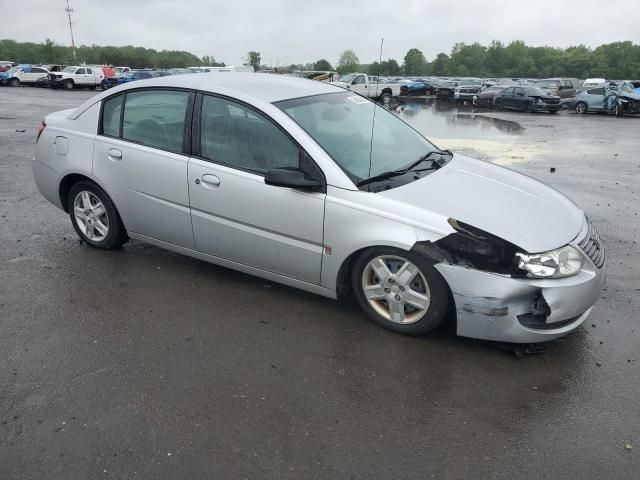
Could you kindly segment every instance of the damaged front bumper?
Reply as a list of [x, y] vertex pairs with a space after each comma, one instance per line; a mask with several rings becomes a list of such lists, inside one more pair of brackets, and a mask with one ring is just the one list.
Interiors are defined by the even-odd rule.
[[565, 335], [581, 325], [600, 296], [605, 283], [605, 265], [598, 269], [588, 258], [583, 268], [577, 275], [565, 278], [543, 280], [511, 277], [454, 265], [440, 264], [435, 266], [451, 287], [457, 315], [457, 333], [461, 336], [497, 341], [519, 343], [529, 343], [549, 341]]
[[[577, 274], [568, 277], [542, 279], [510, 274], [497, 268], [476, 268], [459, 262], [451, 261], [453, 257], [446, 250], [456, 246], [463, 247], [464, 237], [459, 236], [446, 243], [446, 237], [432, 245], [422, 245], [418, 251], [431, 257], [435, 267], [442, 275], [450, 287], [456, 311], [458, 335], [488, 340], [517, 343], [531, 343], [549, 341], [567, 334], [582, 324], [601, 295], [606, 281], [605, 251], [595, 227], [587, 217], [577, 238], [569, 244], [583, 255], [585, 261]], [[491, 249], [489, 234], [485, 234], [485, 246]], [[478, 256], [469, 259], [481, 266]], [[458, 228], [473, 228], [467, 225], [457, 224]], [[508, 249], [505, 258], [512, 253]], [[495, 236], [493, 242], [499, 241]]]

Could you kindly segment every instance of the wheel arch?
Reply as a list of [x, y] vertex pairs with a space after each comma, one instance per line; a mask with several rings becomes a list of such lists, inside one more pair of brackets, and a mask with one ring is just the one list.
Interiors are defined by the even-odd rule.
[[65, 212], [69, 214], [68, 207], [68, 196], [73, 185], [81, 181], [88, 181], [95, 184], [102, 189], [109, 198], [115, 207], [120, 216], [120, 209], [109, 192], [101, 182], [85, 174], [76, 172], [71, 172], [66, 174], [61, 180], [59, 185], [58, 192], [61, 204]]

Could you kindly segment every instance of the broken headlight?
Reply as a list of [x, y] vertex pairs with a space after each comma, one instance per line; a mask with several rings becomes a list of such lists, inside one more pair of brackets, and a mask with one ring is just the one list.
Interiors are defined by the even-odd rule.
[[527, 272], [527, 277], [532, 278], [559, 278], [571, 276], [577, 274], [581, 269], [584, 262], [584, 258], [578, 250], [571, 246], [567, 246], [547, 252], [534, 254], [517, 253], [518, 267]]

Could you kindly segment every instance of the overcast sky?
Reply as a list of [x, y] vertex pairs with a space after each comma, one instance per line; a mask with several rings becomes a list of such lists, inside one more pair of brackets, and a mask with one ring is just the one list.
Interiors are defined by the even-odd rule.
[[[334, 65], [343, 49], [352, 48], [364, 64], [378, 58], [380, 38], [384, 37], [383, 58], [395, 58], [401, 63], [407, 50], [417, 46], [430, 61], [440, 51], [448, 53], [455, 42], [487, 44], [494, 39], [506, 42], [519, 38], [529, 44], [565, 47], [582, 43], [591, 46], [617, 41], [631, 40], [640, 44], [640, 0], [455, 0], [324, 0], [320, 1], [300, 0], [71, 0], [76, 44], [123, 45], [129, 44], [157, 49], [187, 50], [200, 56], [210, 55], [229, 64], [241, 64], [248, 50], [261, 51], [263, 63], [283, 64], [311, 62], [324, 57]], [[62, 44], [70, 44], [69, 30], [66, 24], [65, 0], [0, 0], [0, 38], [40, 42], [48, 38]]]

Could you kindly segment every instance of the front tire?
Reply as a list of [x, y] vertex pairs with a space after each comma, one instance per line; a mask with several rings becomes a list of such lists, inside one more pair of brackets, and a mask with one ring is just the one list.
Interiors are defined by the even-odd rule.
[[502, 101], [499, 99], [495, 100], [494, 101], [494, 106], [496, 110], [502, 110], [503, 108]]
[[367, 250], [355, 262], [352, 272], [352, 285], [359, 305], [372, 320], [384, 328], [402, 334], [416, 336], [425, 334], [435, 329], [443, 322], [449, 306], [448, 288], [443, 278], [428, 259], [414, 252], [391, 248], [382, 247]]
[[126, 231], [119, 215], [109, 196], [95, 183], [88, 181], [80, 181], [72, 186], [69, 193], [67, 205], [72, 224], [78, 236], [90, 246], [95, 248], [109, 250], [119, 247], [129, 240]]
[[390, 104], [392, 99], [392, 95], [390, 93], [386, 92], [385, 92], [380, 96], [380, 100], [383, 105], [388, 105]]
[[68, 90], [73, 90], [74, 86], [74, 84], [73, 80], [66, 80], [63, 84], [64, 88]]
[[20, 85], [20, 81], [19, 79], [14, 77], [10, 79], [9, 84], [12, 87], [19, 87]]

